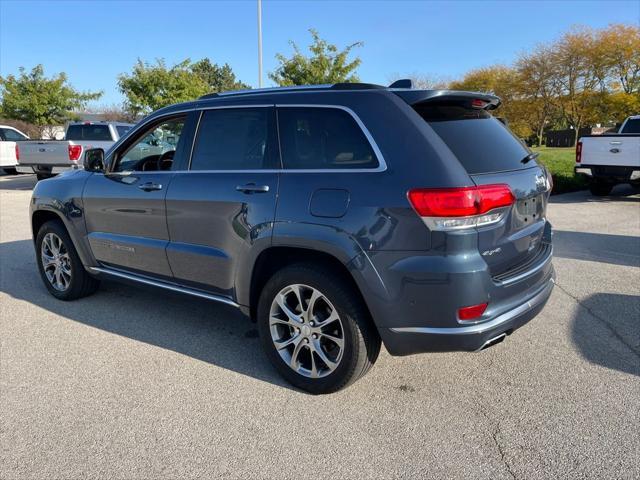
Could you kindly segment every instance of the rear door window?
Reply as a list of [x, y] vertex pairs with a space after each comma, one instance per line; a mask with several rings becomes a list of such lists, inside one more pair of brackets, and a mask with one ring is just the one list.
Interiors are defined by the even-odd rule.
[[89, 141], [113, 141], [112, 136], [108, 125], [100, 124], [77, 124], [75, 125], [70, 125], [67, 130], [65, 140], [78, 141], [88, 140]]
[[274, 112], [273, 108], [261, 107], [250, 108], [228, 108], [205, 110], [202, 114], [200, 121], [191, 161], [191, 170], [256, 170], [277, 168], [278, 164], [275, 147]]
[[375, 168], [380, 165], [372, 147], [361, 128], [350, 114], [342, 109], [327, 107], [285, 107], [278, 107], [278, 120], [280, 143], [283, 165], [284, 169], [352, 169]]
[[505, 125], [483, 109], [474, 109], [460, 102], [430, 102], [414, 105], [416, 111], [440, 137], [470, 174], [476, 174], [524, 169], [536, 165], [535, 160], [524, 161], [530, 153], [527, 147]]
[[636, 118], [638, 119], [629, 119], [626, 123], [623, 130], [619, 133], [630, 134], [640, 134], [640, 118]]
[[7, 128], [3, 129], [0, 129], [0, 135], [4, 141], [20, 141], [25, 140], [28, 138], [15, 130]]
[[119, 138], [123, 137], [132, 127], [133, 126], [123, 125], [119, 125], [115, 127], [118, 134]]

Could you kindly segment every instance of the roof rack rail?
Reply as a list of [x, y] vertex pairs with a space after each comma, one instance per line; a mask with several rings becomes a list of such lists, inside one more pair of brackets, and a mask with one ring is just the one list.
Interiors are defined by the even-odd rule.
[[380, 85], [368, 83], [350, 82], [340, 82], [342, 83], [337, 83], [330, 86], [331, 89], [340, 90], [358, 90], [381, 89], [385, 89], [386, 87]]
[[271, 87], [255, 89], [249, 89], [212, 93], [199, 97], [200, 100], [223, 97], [232, 96], [248, 95], [274, 92], [300, 91], [311, 90], [330, 90], [351, 90], [374, 89], [382, 89], [387, 88], [380, 85], [365, 83], [350, 83], [344, 82], [342, 83], [294, 86], [278, 87]]
[[270, 87], [254, 89], [246, 89], [229, 91], [207, 94], [198, 98], [200, 99], [204, 99], [220, 97], [266, 93], [285, 91], [311, 90], [316, 89], [328, 89], [333, 86], [330, 84], [322, 84], [318, 85], [304, 85], [296, 86], [274, 87]]

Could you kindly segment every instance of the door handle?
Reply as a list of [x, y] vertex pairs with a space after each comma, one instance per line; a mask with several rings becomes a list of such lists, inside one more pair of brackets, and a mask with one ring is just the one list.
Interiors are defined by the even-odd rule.
[[620, 141], [610, 141], [609, 143], [612, 145], [620, 145], [623, 143]]
[[269, 185], [257, 185], [250, 183], [251, 184], [241, 185], [236, 187], [236, 190], [247, 194], [256, 193], [265, 193], [269, 191]]
[[163, 185], [155, 183], [151, 182], [147, 182], [139, 185], [138, 184], [138, 188], [145, 191], [154, 191], [161, 190]]

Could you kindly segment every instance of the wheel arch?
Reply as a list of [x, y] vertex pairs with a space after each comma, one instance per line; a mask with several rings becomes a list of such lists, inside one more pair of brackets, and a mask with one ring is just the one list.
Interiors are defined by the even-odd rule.
[[[267, 248], [261, 252], [256, 259], [251, 273], [251, 277], [245, 297], [246, 310], [252, 321], [256, 321], [256, 315], [258, 300], [263, 287], [272, 275], [286, 266], [298, 263], [314, 263], [330, 270], [345, 280], [359, 297], [373, 322], [376, 323], [375, 312], [367, 298], [371, 294], [375, 294], [374, 290], [385, 290], [377, 275], [371, 279], [370, 272], [363, 271], [364, 256], [364, 252], [352, 259], [341, 258], [331, 253], [325, 251], [297, 246], [285, 246], [279, 245]], [[379, 285], [370, 285], [371, 280]], [[370, 264], [366, 258], [366, 263]]]

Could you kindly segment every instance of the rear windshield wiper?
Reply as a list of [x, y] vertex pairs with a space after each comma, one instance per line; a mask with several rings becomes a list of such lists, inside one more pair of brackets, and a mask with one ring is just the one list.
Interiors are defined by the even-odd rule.
[[539, 157], [539, 153], [535, 152], [531, 152], [521, 160], [521, 163], [525, 164], [532, 160], [534, 160], [538, 158]]

